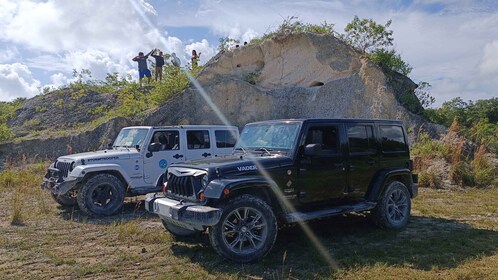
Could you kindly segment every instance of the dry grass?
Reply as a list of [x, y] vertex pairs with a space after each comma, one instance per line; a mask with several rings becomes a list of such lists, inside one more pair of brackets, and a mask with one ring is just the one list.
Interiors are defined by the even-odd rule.
[[[84, 217], [77, 209], [60, 209], [51, 199], [49, 194], [40, 190], [39, 186], [44, 167], [34, 166], [29, 168], [0, 172], [0, 196], [5, 206], [0, 211], [0, 279], [49, 279], [53, 278], [130, 279], [138, 278], [145, 279], [332, 279], [491, 279], [498, 273], [498, 188], [463, 190], [452, 190], [422, 189], [413, 206], [413, 217], [407, 228], [400, 231], [389, 231], [378, 229], [363, 215], [352, 215], [309, 223], [312, 230], [339, 265], [339, 269], [334, 270], [329, 267], [300, 228], [296, 226], [283, 228], [272, 251], [261, 263], [242, 265], [228, 262], [214, 253], [205, 234], [197, 240], [177, 242], [163, 228], [157, 217], [147, 214], [137, 199], [128, 200], [122, 212], [116, 216], [97, 219]], [[10, 224], [15, 212], [20, 214], [22, 225]], [[13, 204], [16, 192], [22, 202], [21, 206]]]

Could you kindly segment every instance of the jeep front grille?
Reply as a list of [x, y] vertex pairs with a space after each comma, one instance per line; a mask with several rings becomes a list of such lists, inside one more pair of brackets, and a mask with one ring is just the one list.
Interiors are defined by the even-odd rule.
[[56, 163], [56, 167], [60, 172], [60, 176], [63, 177], [67, 177], [68, 175], [71, 164], [71, 162], [58, 162]]
[[172, 194], [177, 196], [186, 197], [192, 197], [194, 194], [193, 176], [176, 176], [172, 174], [171, 174], [167, 184], [168, 194]]

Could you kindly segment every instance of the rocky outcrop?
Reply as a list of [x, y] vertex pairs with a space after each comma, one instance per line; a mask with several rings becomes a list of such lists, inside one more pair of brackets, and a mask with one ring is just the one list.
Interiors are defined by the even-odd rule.
[[[417, 131], [426, 120], [412, 113], [400, 104], [399, 97], [408, 93], [412, 94], [417, 85], [403, 75], [388, 76], [381, 69], [343, 42], [333, 36], [305, 33], [265, 41], [261, 44], [245, 46], [217, 54], [199, 75], [198, 80], [202, 88], [191, 87], [173, 98], [145, 119], [145, 124], [200, 124], [221, 123], [217, 110], [227, 118], [231, 123], [241, 127], [248, 122], [271, 119], [294, 118], [377, 118], [402, 120], [410, 131]], [[425, 130], [434, 135], [442, 128], [425, 124]], [[211, 108], [206, 98], [216, 105], [215, 109]]]
[[15, 164], [18, 159], [25, 157], [31, 159], [46, 159], [53, 160], [61, 155], [101, 149], [108, 143], [112, 143], [122, 127], [134, 125], [137, 124], [125, 118], [114, 118], [108, 122], [99, 126], [93, 130], [74, 135], [55, 138], [26, 140], [18, 143], [14, 142], [0, 144], [0, 170], [2, 170], [5, 162], [11, 160]]
[[75, 88], [59, 89], [46, 95], [40, 95], [26, 101], [23, 105], [16, 113], [16, 117], [9, 120], [8, 125], [17, 138], [27, 135], [31, 131], [35, 130], [42, 131], [47, 129], [52, 130], [75, 128], [79, 125], [90, 122], [101, 116], [105, 108], [114, 108], [116, 105], [116, 95], [112, 93], [102, 93]]
[[[208, 62], [197, 78], [199, 88], [194, 83], [184, 91], [174, 96], [154, 112], [148, 114], [140, 124], [150, 125], [205, 124], [223, 124], [223, 119], [242, 128], [248, 122], [272, 119], [297, 118], [377, 118], [402, 120], [411, 132], [410, 137], [414, 138], [422, 125], [425, 131], [434, 136], [441, 134], [445, 128], [429, 124], [418, 115], [414, 114], [401, 105], [400, 98], [412, 94], [417, 85], [407, 77], [394, 73], [385, 74], [380, 68], [342, 41], [332, 36], [303, 33], [269, 39], [260, 44], [253, 44], [219, 53]], [[57, 94], [42, 96], [26, 102], [29, 106], [24, 108], [9, 125], [19, 134], [34, 125], [65, 127], [75, 123], [91, 121], [95, 117], [89, 108], [98, 113], [98, 106], [115, 106], [115, 95], [87, 93], [67, 89]], [[92, 131], [73, 136], [42, 140], [34, 140], [0, 145], [0, 161], [12, 150], [14, 155], [27, 154], [53, 158], [58, 155], [66, 153], [69, 145], [74, 153], [95, 149], [114, 137], [121, 128], [133, 122], [118, 118]], [[81, 113], [57, 111], [57, 105], [67, 102], [80, 109]], [[412, 111], [421, 110], [420, 104], [412, 104]]]

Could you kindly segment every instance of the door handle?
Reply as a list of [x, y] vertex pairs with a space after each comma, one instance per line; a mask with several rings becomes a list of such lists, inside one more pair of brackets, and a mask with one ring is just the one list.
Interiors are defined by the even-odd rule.
[[369, 159], [368, 161], [367, 159], [367, 164], [371, 165], [375, 164], [376, 161], [373, 159]]
[[201, 155], [204, 157], [211, 156], [211, 153], [206, 153], [206, 152]]
[[172, 157], [176, 159], [183, 158], [183, 155], [177, 154], [176, 154]]

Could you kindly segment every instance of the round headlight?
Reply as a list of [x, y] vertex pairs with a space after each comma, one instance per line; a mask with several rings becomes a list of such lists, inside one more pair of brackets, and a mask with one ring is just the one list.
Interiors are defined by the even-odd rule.
[[201, 181], [201, 183], [203, 188], [207, 187], [207, 186], [209, 182], [208, 177], [209, 176], [206, 175], [202, 176]]

